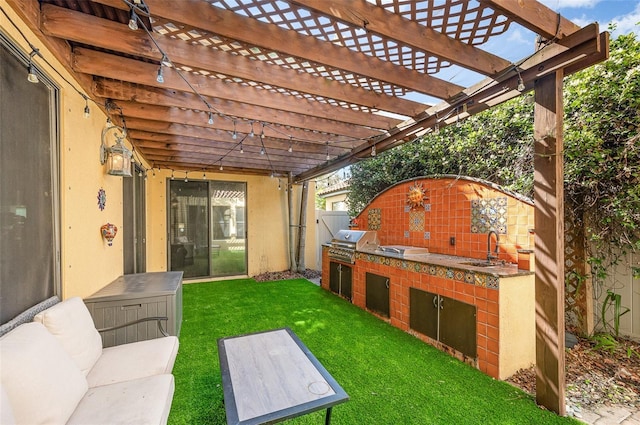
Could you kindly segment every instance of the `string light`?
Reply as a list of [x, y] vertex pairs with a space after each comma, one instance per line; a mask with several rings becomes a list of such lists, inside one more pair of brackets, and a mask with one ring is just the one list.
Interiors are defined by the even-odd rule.
[[222, 159], [221, 161], [220, 159], [220, 165], [219, 170], [222, 171], [223, 171]]
[[372, 147], [371, 152], [371, 156], [374, 157], [375, 157], [377, 153], [376, 150], [376, 146], [375, 143]]
[[29, 56], [28, 71], [28, 76], [27, 78], [29, 82], [34, 83], [39, 83], [39, 80], [35, 71], [35, 69], [33, 63], [33, 58], [35, 55], [39, 55], [39, 50], [37, 49], [33, 49]]
[[130, 18], [128, 24], [128, 26], [131, 30], [136, 31], [139, 29], [138, 24], [138, 17], [134, 9], [134, 7], [131, 7], [130, 12]]
[[186, 171], [185, 174], [184, 182], [188, 182], [188, 171]]
[[288, 152], [291, 153], [292, 153], [293, 150], [292, 145], [292, 136], [289, 136], [289, 143]]
[[519, 92], [523, 92], [526, 88], [519, 70], [516, 67], [516, 70], [518, 74], [518, 82], [517, 89]]
[[326, 160], [329, 161], [330, 159], [329, 147], [329, 143], [327, 140], [326, 145]]
[[265, 138], [264, 129], [264, 123], [261, 123], [262, 127], [261, 131], [260, 138], [263, 139]]
[[206, 171], [207, 170], [203, 169], [203, 177], [202, 175], [203, 180], [206, 180]]
[[158, 68], [156, 80], [159, 83], [164, 83], [163, 69], [163, 65], [159, 65], [161, 66]]
[[171, 169], [171, 175], [170, 179], [173, 180], [174, 180], [174, 171], [175, 170]]
[[85, 100], [85, 105], [83, 115], [85, 119], [90, 117], [90, 109], [88, 103], [88, 98], [85, 94], [84, 98]]
[[236, 122], [237, 121], [233, 120], [233, 128], [232, 139], [235, 140], [237, 139]]
[[278, 190], [281, 190], [281, 181], [282, 180], [278, 179]]
[[265, 149], [264, 146], [262, 146], [260, 151], [260, 155], [265, 155], [266, 151], [265, 153]]
[[243, 148], [243, 144], [241, 140], [239, 147], [240, 149], [240, 153], [243, 154], [244, 152]]
[[214, 121], [213, 114], [210, 110], [209, 112], [208, 115], [208, 123], [209, 125], [213, 125]]
[[253, 121], [251, 121], [251, 129], [249, 135], [249, 137], [252, 137], [253, 139], [254, 135]]

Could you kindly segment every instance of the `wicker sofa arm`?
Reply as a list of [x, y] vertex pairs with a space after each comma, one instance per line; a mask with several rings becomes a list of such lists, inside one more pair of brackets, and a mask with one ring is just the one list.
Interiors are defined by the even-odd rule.
[[157, 321], [158, 329], [163, 336], [167, 337], [169, 335], [164, 329], [162, 325], [162, 321], [168, 321], [168, 317], [164, 316], [159, 316], [157, 317], [149, 317], [143, 318], [133, 321], [118, 325], [99, 329], [96, 330], [99, 332], [105, 332], [114, 330], [141, 323], [149, 321]]

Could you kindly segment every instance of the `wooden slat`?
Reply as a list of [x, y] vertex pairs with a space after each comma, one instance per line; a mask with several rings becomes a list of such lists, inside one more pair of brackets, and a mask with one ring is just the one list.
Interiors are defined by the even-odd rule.
[[[152, 136], [144, 137], [150, 140], [169, 140], [168, 136], [177, 136], [192, 139], [200, 139], [210, 142], [222, 142], [235, 144], [243, 140], [244, 146], [261, 146], [260, 136], [248, 137], [246, 134], [234, 140], [231, 134], [226, 131], [212, 128], [208, 129], [206, 128], [176, 124], [171, 124], [160, 121], [152, 121], [136, 119], [128, 119], [126, 123], [128, 130], [128, 134], [133, 137], [142, 138], [141, 136], [136, 136], [137, 132], [143, 132], [149, 135], [155, 135], [156, 139], [151, 139]], [[319, 159], [326, 157], [327, 149], [325, 142], [320, 143], [298, 142], [295, 146], [295, 152], [299, 154], [317, 154]], [[284, 151], [288, 151], [289, 143], [287, 140], [265, 136], [262, 142], [267, 147]], [[329, 150], [330, 155], [335, 156], [349, 151], [349, 147], [344, 147], [334, 143], [330, 143]], [[114, 122], [118, 125], [122, 125], [119, 119], [115, 117]]]
[[[262, 47], [358, 74], [432, 96], [445, 99], [457, 94], [463, 87], [383, 61], [349, 49], [298, 34], [294, 31], [287, 31], [266, 23], [238, 15], [233, 12], [214, 7], [200, 0], [183, 0], [178, 2], [171, 0], [146, 0], [152, 16], [164, 18], [176, 24], [180, 22], [206, 31], [253, 45]], [[119, 0], [93, 0], [119, 9], [127, 7]]]
[[[209, 103], [224, 115], [242, 117], [246, 110], [247, 116], [258, 116], [265, 122], [291, 126], [329, 133], [339, 134], [356, 138], [362, 137], [367, 138], [371, 133], [370, 129], [362, 127], [314, 117], [280, 111], [272, 108], [268, 108], [226, 100], [208, 98]], [[147, 87], [140, 87], [130, 83], [107, 80], [97, 78], [94, 82], [92, 93], [99, 97], [117, 100], [134, 101], [147, 104], [202, 110], [204, 106], [201, 99], [190, 93]]]
[[[179, 39], [155, 35], [159, 45], [175, 65], [185, 65], [191, 68], [210, 71], [278, 87], [378, 109], [404, 115], [412, 115], [425, 107], [419, 103], [374, 92], [328, 79], [315, 77], [309, 74], [259, 61], [250, 60], [239, 55], [231, 55], [222, 51], [199, 45], [191, 44]], [[126, 54], [157, 60], [161, 59], [161, 53], [142, 31], [129, 31], [125, 25], [44, 3], [42, 29], [49, 35]], [[86, 30], [99, 27], [98, 31]]]
[[405, 19], [384, 9], [371, 4], [364, 0], [353, 0], [346, 2], [339, 0], [292, 0], [291, 3], [334, 17], [342, 21], [358, 26], [363, 25], [361, 16], [366, 18], [366, 30], [381, 36], [429, 53], [450, 62], [485, 75], [492, 75], [508, 67], [510, 62], [473, 46], [458, 41], [427, 27]]
[[[189, 75], [189, 83], [196, 88], [201, 95], [236, 101], [260, 106], [352, 124], [384, 129], [394, 126], [399, 120], [352, 110], [345, 108], [271, 92], [203, 76]], [[191, 89], [173, 68], [163, 67], [164, 83], [158, 83], [156, 79], [158, 69], [157, 65], [77, 47], [74, 51], [73, 64], [75, 71], [103, 77], [159, 88], [174, 90], [191, 93]]]
[[[170, 107], [123, 101], [114, 102], [123, 112], [127, 123], [137, 119], [142, 121], [163, 122], [167, 125], [176, 124], [187, 126], [193, 126], [211, 128], [207, 121], [208, 117], [206, 113], [189, 109], [182, 109], [175, 107]], [[273, 138], [281, 138], [292, 141], [294, 145], [299, 142], [324, 142], [328, 140], [341, 143], [346, 149], [350, 148], [353, 141], [352, 137], [345, 137], [334, 134], [323, 133], [285, 126], [268, 125], [264, 128], [265, 136]], [[236, 120], [235, 129], [233, 119], [216, 119], [213, 128], [230, 132], [236, 131], [239, 137], [251, 133], [251, 122], [246, 120]], [[254, 130], [261, 131], [258, 116], [248, 116], [247, 120], [255, 120]], [[369, 132], [367, 137], [372, 137], [380, 133], [374, 132]]]
[[481, 2], [487, 4], [492, 8], [499, 11], [506, 16], [537, 34], [541, 35], [548, 40], [555, 39], [561, 44], [561, 40], [566, 36], [571, 34], [581, 28], [544, 5], [535, 0], [478, 0]]
[[565, 416], [565, 364], [564, 353], [565, 349], [564, 336], [565, 332], [564, 313], [564, 230], [563, 175], [563, 99], [562, 95], [563, 75], [561, 71], [536, 81], [535, 88], [534, 127], [534, 155], [535, 245], [536, 351], [536, 399], [538, 403], [562, 416]]

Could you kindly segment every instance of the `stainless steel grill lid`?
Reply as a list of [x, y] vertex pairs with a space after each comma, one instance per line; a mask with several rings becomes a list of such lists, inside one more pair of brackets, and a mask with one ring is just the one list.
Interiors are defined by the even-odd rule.
[[367, 247], [377, 248], [379, 245], [379, 241], [377, 236], [377, 232], [373, 231], [349, 230], [340, 230], [335, 235], [331, 242], [331, 246], [329, 250], [329, 257], [338, 260], [351, 263], [355, 263], [355, 251], [363, 249]]

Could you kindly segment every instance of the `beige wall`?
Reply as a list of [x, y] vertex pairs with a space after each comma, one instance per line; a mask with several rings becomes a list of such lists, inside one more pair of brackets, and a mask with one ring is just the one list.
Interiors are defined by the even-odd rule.
[[[122, 178], [105, 174], [105, 168], [99, 163], [99, 150], [102, 130], [106, 122], [106, 117], [93, 102], [88, 102], [92, 112], [88, 119], [83, 118], [85, 101], [75, 90], [79, 85], [4, 1], [0, 0], [0, 4], [32, 44], [36, 46], [47, 61], [69, 81], [73, 82], [73, 87], [62, 80], [59, 75], [40, 58], [35, 59], [36, 65], [60, 87], [60, 214], [61, 252], [60, 261], [62, 298], [75, 296], [86, 297], [97, 291], [122, 274], [123, 268], [122, 221], [123, 195]], [[267, 271], [280, 271], [288, 268], [287, 206], [284, 179], [282, 190], [278, 190], [278, 180], [268, 177], [248, 176], [208, 173], [207, 179], [246, 181], [248, 194], [248, 271], [250, 276]], [[147, 177], [147, 271], [167, 270], [166, 236], [166, 179], [169, 173], [156, 171], [156, 177]], [[30, 48], [4, 15], [0, 13], [0, 28], [28, 55]], [[315, 263], [315, 228], [310, 225], [307, 232], [305, 260], [309, 266]], [[108, 222], [115, 224], [120, 232], [109, 247], [101, 236], [99, 227]], [[307, 206], [309, 224], [314, 220], [314, 188], [311, 184]], [[106, 207], [102, 212], [98, 207], [97, 193], [101, 187], [106, 191]], [[294, 205], [299, 206], [300, 186], [294, 186]], [[298, 222], [299, 208], [295, 208], [295, 222]]]
[[[123, 267], [121, 236], [116, 238], [110, 248], [103, 240], [100, 233], [100, 225], [110, 222], [120, 227], [122, 222], [122, 179], [106, 175], [99, 161], [99, 149], [102, 129], [107, 117], [90, 101], [91, 116], [86, 120], [83, 116], [85, 100], [51, 68], [40, 58], [36, 58], [34, 63], [60, 87], [60, 151], [60, 209], [61, 255], [60, 260], [62, 297], [88, 296], [121, 274]], [[40, 51], [44, 58], [69, 81], [75, 81], [4, 2], [2, 7], [25, 35]], [[27, 54], [32, 50], [3, 14], [0, 14], [0, 28]], [[98, 208], [97, 195], [100, 188], [105, 189], [107, 197], [106, 208], [102, 211]]]
[[535, 275], [522, 275], [520, 276], [500, 279], [499, 302], [499, 322], [500, 326], [499, 345], [499, 379], [506, 379], [521, 369], [530, 367], [536, 363], [535, 308]]
[[[286, 185], [284, 179], [279, 191], [277, 178], [219, 173], [206, 173], [206, 179], [212, 180], [247, 182], [247, 221], [248, 275], [252, 276], [270, 271], [281, 271], [289, 268], [288, 257], [288, 214]], [[146, 182], [147, 198], [147, 271], [167, 271], [166, 186], [171, 172], [164, 170], [156, 173], [156, 177], [148, 177]], [[305, 258], [307, 268], [312, 268], [315, 263], [316, 242], [313, 222], [315, 215], [313, 185], [309, 185], [307, 208], [307, 224]], [[293, 186], [294, 222], [298, 224], [301, 189], [300, 185]], [[184, 172], [175, 174], [184, 179]], [[197, 179], [202, 179], [202, 174], [198, 172]]]

